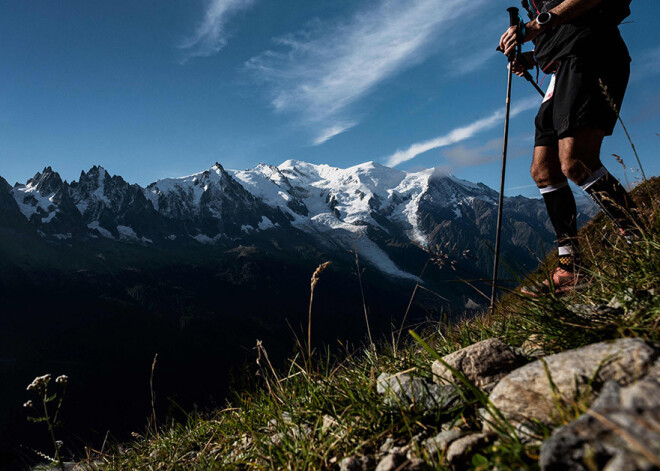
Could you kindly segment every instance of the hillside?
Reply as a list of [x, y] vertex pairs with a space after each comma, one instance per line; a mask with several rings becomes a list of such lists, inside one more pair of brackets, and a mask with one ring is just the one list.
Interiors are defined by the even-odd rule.
[[[109, 469], [436, 469], [570, 469], [656, 469], [660, 462], [657, 449], [660, 387], [660, 299], [657, 294], [660, 271], [660, 227], [657, 209], [660, 181], [657, 177], [634, 191], [647, 225], [641, 238], [629, 246], [600, 215], [581, 231], [590, 288], [566, 297], [527, 298], [512, 290], [491, 314], [474, 315], [458, 323], [432, 321], [399, 339], [397, 332], [376, 345], [345, 346], [345, 354], [334, 357], [317, 350], [309, 358], [304, 342], [285, 370], [273, 370], [267, 357], [268, 345], [257, 343], [257, 359], [226, 406], [209, 413], [191, 412], [181, 424], [162, 419], [129, 442], [91, 455], [84, 465]], [[532, 278], [543, 279], [543, 267]]]

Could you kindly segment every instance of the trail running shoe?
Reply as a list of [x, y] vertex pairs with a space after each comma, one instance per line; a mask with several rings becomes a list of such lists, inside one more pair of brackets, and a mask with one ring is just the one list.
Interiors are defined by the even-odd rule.
[[579, 273], [566, 270], [560, 267], [556, 267], [550, 274], [550, 278], [540, 283], [524, 286], [521, 289], [521, 293], [533, 297], [538, 297], [553, 292], [557, 297], [586, 287], [587, 283], [584, 276]]

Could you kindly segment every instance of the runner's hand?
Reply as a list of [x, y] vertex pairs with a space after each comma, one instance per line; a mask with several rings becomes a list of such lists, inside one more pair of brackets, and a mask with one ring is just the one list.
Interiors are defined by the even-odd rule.
[[[501, 37], [499, 47], [503, 52], [507, 56], [514, 51], [517, 43], [517, 25], [509, 27]], [[541, 31], [540, 26], [535, 21], [531, 21], [525, 25], [525, 36], [522, 42], [524, 43], [533, 40]]]
[[509, 27], [501, 37], [499, 45], [500, 50], [507, 56], [513, 51], [516, 46], [517, 40], [517, 25]]
[[521, 55], [523, 57], [518, 57], [514, 60], [513, 64], [509, 64], [509, 67], [513, 67], [512, 69], [513, 73], [521, 77], [523, 76], [525, 71], [530, 69], [534, 67], [536, 63], [533, 52], [526, 52]]

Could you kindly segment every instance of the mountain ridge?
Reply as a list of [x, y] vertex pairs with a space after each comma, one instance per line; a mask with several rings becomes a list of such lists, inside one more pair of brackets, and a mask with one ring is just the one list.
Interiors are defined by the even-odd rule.
[[[49, 165], [24, 184], [0, 185], [0, 192], [10, 192], [17, 205], [5, 204], [5, 211], [12, 212], [15, 220], [17, 208], [41, 237], [53, 241], [84, 240], [95, 238], [142, 244], [189, 243], [239, 245], [246, 240], [278, 229], [294, 238], [304, 235], [313, 237], [326, 251], [357, 251], [382, 272], [399, 278], [418, 279], [389, 252], [392, 245], [411, 244], [426, 250], [454, 244], [450, 251], [454, 257], [468, 249], [479, 252], [479, 258], [487, 259], [497, 205], [497, 193], [482, 183], [473, 183], [430, 169], [408, 173], [372, 161], [344, 168], [289, 159], [278, 166], [263, 164], [244, 170], [226, 169], [217, 162], [209, 169], [183, 177], [160, 179], [144, 187], [133, 184], [97, 165], [81, 173], [78, 181], [66, 182]], [[531, 256], [522, 254], [526, 250], [535, 253], [551, 244], [552, 234], [540, 201], [522, 197], [506, 197], [505, 244], [530, 264]], [[478, 263], [483, 270], [489, 263]], [[476, 244], [475, 238], [487, 243]]]
[[[86, 172], [82, 171], [78, 180], [67, 184], [50, 165], [23, 184], [16, 184], [10, 191], [22, 215], [45, 239], [61, 241], [100, 238], [142, 244], [195, 243], [208, 244], [238, 244], [249, 236], [277, 229], [290, 232], [294, 238], [301, 233], [310, 235], [324, 248], [337, 251], [359, 250], [370, 263], [389, 276], [412, 279], [417, 277], [392, 259], [387, 245], [394, 242], [417, 245], [426, 250], [436, 245], [471, 237], [487, 238], [492, 225], [488, 223], [497, 204], [497, 193], [482, 183], [473, 183], [430, 169], [409, 173], [370, 161], [347, 168], [288, 160], [277, 166], [262, 164], [246, 170], [225, 169], [219, 162], [206, 170], [184, 177], [160, 179], [144, 187], [133, 184], [97, 165]], [[512, 222], [524, 228], [530, 236], [541, 230], [542, 245], [548, 245], [552, 236], [536, 199], [504, 198], [507, 205], [522, 207]], [[538, 242], [524, 237], [513, 246], [532, 245], [532, 251], [540, 247]], [[464, 235], [456, 238], [456, 230]]]

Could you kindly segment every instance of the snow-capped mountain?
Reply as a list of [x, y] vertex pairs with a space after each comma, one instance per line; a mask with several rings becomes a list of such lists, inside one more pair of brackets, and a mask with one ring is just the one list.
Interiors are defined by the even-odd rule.
[[[305, 236], [325, 252], [345, 253], [356, 250], [382, 272], [402, 278], [417, 278], [407, 267], [401, 246], [416, 246], [421, 250], [441, 250], [443, 254], [457, 257], [469, 250], [483, 258], [477, 265], [487, 267], [497, 208], [497, 193], [483, 184], [476, 184], [431, 170], [409, 173], [371, 162], [344, 169], [289, 160], [276, 167], [262, 164], [247, 170], [225, 170], [218, 162], [208, 170], [185, 177], [158, 180], [144, 188], [127, 182], [120, 176], [111, 176], [104, 168], [96, 166], [80, 175], [78, 181], [67, 183], [49, 166], [23, 185], [0, 184], [0, 204], [5, 212], [20, 212], [42, 237], [51, 240], [101, 238], [145, 244], [218, 244], [236, 246], [246, 243], [258, 244], [258, 239], [275, 234], [290, 240]], [[520, 255], [526, 264], [536, 251], [553, 240], [540, 201], [516, 196], [506, 199], [504, 250]], [[8, 202], [7, 194], [13, 196], [16, 206]]]

